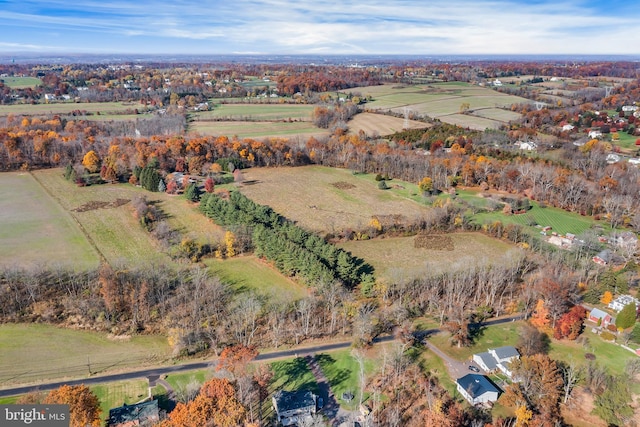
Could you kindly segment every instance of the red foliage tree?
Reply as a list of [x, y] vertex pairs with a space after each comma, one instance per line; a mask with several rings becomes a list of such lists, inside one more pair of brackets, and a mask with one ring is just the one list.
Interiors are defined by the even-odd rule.
[[554, 330], [554, 339], [563, 339], [576, 340], [582, 331], [585, 317], [586, 317], [586, 310], [581, 306], [574, 306], [571, 310], [563, 315], [556, 323]]
[[213, 193], [215, 186], [213, 179], [209, 177], [205, 180], [204, 185], [205, 191], [208, 193]]

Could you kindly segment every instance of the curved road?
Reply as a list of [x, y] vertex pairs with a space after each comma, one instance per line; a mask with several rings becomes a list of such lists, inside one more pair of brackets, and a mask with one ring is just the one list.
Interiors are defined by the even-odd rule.
[[[153, 377], [157, 378], [163, 375], [178, 372], [210, 368], [215, 361], [213, 360], [208, 362], [198, 362], [172, 366], [152, 368], [116, 374], [106, 375], [74, 380], [53, 382], [27, 386], [8, 388], [0, 390], [0, 397], [14, 396], [36, 391], [44, 391], [56, 389], [63, 385], [92, 385], [109, 382], [129, 380], [139, 378]], [[303, 356], [351, 347], [351, 341], [281, 351], [259, 354], [254, 360], [263, 361], [283, 358]], [[510, 322], [522, 319], [521, 315], [490, 320], [482, 324], [486, 326]], [[374, 338], [374, 344], [392, 341], [396, 338], [391, 335]], [[424, 334], [430, 334], [440, 332], [439, 328], [421, 332]]]

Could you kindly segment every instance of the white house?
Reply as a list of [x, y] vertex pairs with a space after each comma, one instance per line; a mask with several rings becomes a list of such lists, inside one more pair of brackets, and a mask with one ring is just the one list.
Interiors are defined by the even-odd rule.
[[473, 361], [479, 366], [487, 373], [494, 371], [498, 368], [497, 366], [497, 362], [493, 356], [488, 352], [484, 352], [482, 353], [478, 353], [473, 355]]
[[492, 83], [493, 86], [502, 86], [502, 82], [498, 79], [495, 79]]
[[622, 106], [622, 111], [625, 112], [634, 112], [638, 110], [638, 106], [632, 105], [624, 105], [626, 106]]
[[519, 358], [519, 353], [514, 347], [510, 346], [506, 346], [493, 349], [489, 349], [489, 353], [496, 359], [498, 369], [511, 378], [512, 374], [510, 367], [510, 363], [515, 360]]
[[574, 125], [570, 124], [565, 124], [562, 128], [563, 131], [570, 131], [574, 129], [575, 127]]
[[629, 295], [621, 295], [612, 301], [608, 304], [608, 308], [610, 308], [619, 313], [627, 304], [635, 303], [637, 309], [640, 305], [640, 301], [636, 298]]
[[595, 139], [599, 138], [603, 136], [602, 132], [597, 130], [593, 130], [589, 132], [588, 135], [591, 139]]
[[472, 405], [495, 402], [499, 396], [500, 390], [488, 380], [485, 376], [477, 374], [468, 374], [463, 377], [456, 380], [457, 389], [464, 398]]
[[533, 151], [537, 149], [537, 145], [535, 142], [531, 141], [519, 141], [514, 144], [519, 148], [519, 149], [529, 151]]

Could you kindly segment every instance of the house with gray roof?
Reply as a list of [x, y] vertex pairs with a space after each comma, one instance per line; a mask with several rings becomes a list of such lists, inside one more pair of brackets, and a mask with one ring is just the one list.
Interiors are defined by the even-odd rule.
[[146, 426], [152, 426], [158, 424], [160, 417], [160, 413], [158, 404], [158, 400], [153, 400], [131, 405], [124, 404], [123, 406], [115, 408], [109, 410], [109, 418], [106, 424], [110, 427], [123, 427]]
[[473, 355], [473, 361], [481, 368], [486, 372], [490, 372], [494, 371], [498, 368], [496, 359], [488, 352], [478, 353]]
[[307, 418], [316, 413], [318, 405], [318, 396], [309, 391], [302, 390], [293, 392], [280, 390], [272, 396], [272, 403], [276, 414], [277, 422], [283, 426], [297, 426], [300, 420]]
[[605, 312], [597, 308], [593, 308], [589, 314], [589, 320], [605, 328], [612, 322], [612, 316]]
[[483, 375], [475, 374], [468, 374], [456, 380], [457, 389], [464, 398], [472, 405], [496, 402], [501, 391]]
[[474, 354], [473, 357], [473, 361], [479, 365], [485, 372], [490, 373], [499, 370], [509, 377], [513, 376], [509, 367], [510, 363], [514, 360], [520, 357], [519, 352], [512, 346], [504, 346], [494, 349], [490, 349], [486, 352]]

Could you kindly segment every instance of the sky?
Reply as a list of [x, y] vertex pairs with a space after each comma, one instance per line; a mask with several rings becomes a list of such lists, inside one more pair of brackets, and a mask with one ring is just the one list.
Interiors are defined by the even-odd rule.
[[198, 0], [61, 0], [45, 1], [23, 0], [0, 0], [0, 52], [115, 54], [166, 54], [365, 55], [390, 54], [406, 55], [499, 54], [553, 55], [560, 54], [637, 55], [640, 51], [640, 38], [637, 27], [640, 20], [640, 2], [633, 0], [369, 0], [264, 0]]

